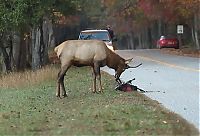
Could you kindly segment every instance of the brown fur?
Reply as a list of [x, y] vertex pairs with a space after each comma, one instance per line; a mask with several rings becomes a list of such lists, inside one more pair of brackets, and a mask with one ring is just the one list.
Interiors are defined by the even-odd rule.
[[[121, 74], [128, 66], [125, 59], [124, 59], [109, 49], [107, 47], [103, 41], [95, 40], [70, 40], [62, 43], [54, 49], [60, 59], [61, 63], [61, 69], [59, 73], [58, 72], [57, 86], [57, 90], [56, 94], [59, 98], [60, 97], [62, 96], [60, 95], [67, 96], [64, 86], [64, 78], [65, 74], [70, 67], [71, 65], [78, 66], [91, 66], [93, 69], [93, 79], [94, 77], [93, 84], [93, 92], [96, 92], [96, 78], [98, 79], [99, 83], [99, 92], [102, 92], [101, 77], [100, 71], [100, 67], [107, 66], [114, 69], [116, 71], [115, 78], [116, 76], [116, 81], [120, 81], [119, 78]], [[61, 88], [62, 93], [61, 95], [60, 90]]]

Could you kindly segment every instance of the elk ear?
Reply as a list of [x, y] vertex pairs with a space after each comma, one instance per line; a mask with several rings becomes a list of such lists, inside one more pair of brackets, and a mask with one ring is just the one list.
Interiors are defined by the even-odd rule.
[[129, 59], [125, 60], [125, 64], [129, 64], [132, 60], [134, 58]]

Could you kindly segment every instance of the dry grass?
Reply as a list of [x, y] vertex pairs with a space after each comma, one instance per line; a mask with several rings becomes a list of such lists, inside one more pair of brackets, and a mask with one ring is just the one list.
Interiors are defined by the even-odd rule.
[[46, 81], [49, 81], [53, 79], [56, 79], [56, 77], [58, 70], [59, 69], [52, 65], [50, 65], [45, 67], [44, 67], [36, 71], [32, 71], [28, 70], [24, 72], [15, 72], [4, 75], [3, 74], [0, 78], [0, 87], [3, 88], [22, 88], [24, 87], [36, 85]]

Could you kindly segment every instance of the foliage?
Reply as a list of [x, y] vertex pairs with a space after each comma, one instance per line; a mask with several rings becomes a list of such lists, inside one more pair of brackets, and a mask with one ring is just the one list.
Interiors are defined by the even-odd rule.
[[[101, 18], [106, 15], [105, 14], [102, 7], [101, 0], [77, 0], [76, 5], [77, 12], [76, 13], [76, 17], [77, 15], [80, 19], [80, 23], [86, 24], [90, 23], [90, 26], [84, 26], [85, 28], [87, 27], [91, 27], [95, 24], [98, 23], [96, 24], [101, 24], [104, 20]], [[102, 27], [97, 25], [96, 27]]]
[[[140, 23], [141, 27], [145, 25], [150, 25], [150, 21], [151, 22], [155, 20], [162, 20], [167, 23], [179, 23], [184, 22], [189, 24], [191, 19], [196, 11], [198, 10], [200, 4], [199, 0], [122, 0], [124, 1], [118, 0], [107, 0], [103, 2], [103, 3], [109, 13], [109, 17], [111, 17], [120, 18], [117, 20], [123, 20], [130, 19], [131, 21], [131, 26], [137, 28]], [[121, 27], [126, 27], [127, 25], [125, 24], [123, 25], [118, 25]], [[114, 20], [110, 21], [111, 22]]]
[[198, 0], [159, 0], [161, 1], [153, 0], [150, 1], [146, 0], [140, 0], [140, 7], [149, 18], [159, 19], [159, 18], [165, 21], [165, 22], [178, 23], [185, 21], [184, 22], [188, 23], [187, 21], [193, 17], [194, 13], [197, 9], [198, 8], [198, 4], [200, 4]]
[[27, 10], [28, 7], [26, 3], [25, 4], [23, 0], [14, 1], [16, 0], [6, 0], [8, 1], [1, 0], [0, 3], [0, 17], [1, 15], [0, 22], [0, 31], [9, 31], [13, 29], [15, 29], [20, 26], [24, 24], [25, 24], [26, 20], [25, 14]]
[[44, 16], [47, 16], [51, 18], [53, 17], [53, 12], [57, 11], [61, 12], [66, 15], [73, 12], [75, 8], [75, 5], [72, 3], [75, 1], [67, 0], [47, 0], [49, 1], [43, 0], [33, 0], [35, 1], [27, 0], [0, 0], [0, 17], [1, 15], [0, 22], [0, 29], [1, 31], [19, 30], [25, 26], [30, 27], [31, 27], [35, 25], [39, 25]]

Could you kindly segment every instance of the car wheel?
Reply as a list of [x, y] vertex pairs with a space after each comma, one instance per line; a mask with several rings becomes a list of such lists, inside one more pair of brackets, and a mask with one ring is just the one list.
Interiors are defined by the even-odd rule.
[[175, 49], [179, 49], [179, 47], [175, 47]]

